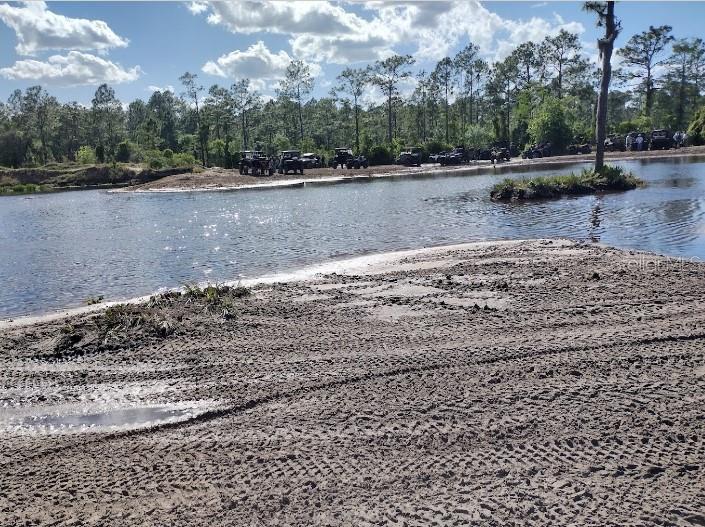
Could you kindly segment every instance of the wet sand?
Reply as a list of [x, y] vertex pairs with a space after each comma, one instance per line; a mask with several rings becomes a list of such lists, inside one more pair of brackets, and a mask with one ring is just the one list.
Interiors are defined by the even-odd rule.
[[[237, 170], [231, 170], [216, 168], [197, 173], [179, 174], [165, 177], [152, 182], [116, 190], [113, 192], [171, 192], [227, 190], [304, 185], [302, 184], [332, 182], [357, 178], [408, 177], [454, 175], [472, 175], [494, 173], [511, 173], [531, 170], [560, 169], [576, 163], [594, 161], [594, 154], [587, 155], [559, 156], [541, 159], [525, 160], [517, 157], [510, 161], [493, 165], [488, 161], [474, 162], [468, 165], [442, 167], [436, 164], [425, 164], [420, 167], [404, 167], [397, 165], [374, 166], [367, 169], [336, 169], [326, 168], [306, 170], [304, 174], [275, 175], [271, 177], [259, 177], [240, 175]], [[705, 158], [705, 146], [684, 148], [677, 150], [634, 152], [617, 152], [605, 154], [608, 160], [631, 160], [646, 159], [651, 160], [694, 157]]]
[[[100, 313], [3, 329], [0, 340], [0, 525], [209, 525], [703, 525], [705, 515], [705, 265], [559, 240], [471, 244], [364, 259], [308, 280], [259, 285], [224, 312], [178, 298], [144, 312], [149, 320], [174, 323], [173, 333], [162, 338], [137, 329], [96, 339]], [[107, 426], [58, 429], [34, 426], [29, 416], [96, 413], [106, 410], [173, 408], [173, 419], [152, 427], [140, 422], [128, 430]], [[65, 340], [76, 333], [82, 337], [71, 346]]]

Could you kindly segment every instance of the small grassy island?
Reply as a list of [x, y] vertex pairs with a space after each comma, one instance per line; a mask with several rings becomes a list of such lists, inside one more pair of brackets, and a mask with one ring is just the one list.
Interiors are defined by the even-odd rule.
[[579, 174], [572, 173], [565, 175], [545, 176], [528, 179], [506, 179], [494, 186], [489, 195], [493, 201], [515, 201], [554, 198], [566, 195], [583, 195], [604, 192], [631, 190], [646, 184], [640, 179], [620, 167], [605, 167], [601, 172], [585, 169]]

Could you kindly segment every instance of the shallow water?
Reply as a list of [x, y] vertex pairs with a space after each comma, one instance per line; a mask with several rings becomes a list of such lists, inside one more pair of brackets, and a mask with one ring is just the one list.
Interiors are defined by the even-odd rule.
[[164, 406], [120, 408], [76, 414], [64, 414], [30, 415], [20, 419], [11, 420], [6, 426], [14, 430], [41, 432], [58, 431], [78, 431], [88, 429], [118, 428], [125, 429], [176, 421], [193, 416], [193, 409]]
[[[649, 187], [624, 193], [517, 204], [494, 204], [488, 198], [490, 186], [508, 175], [447, 176], [379, 179], [261, 190], [157, 194], [117, 194], [104, 191], [86, 191], [0, 198], [0, 318], [39, 313], [83, 304], [87, 298], [102, 295], [108, 300], [128, 298], [193, 281], [220, 281], [254, 277], [294, 270], [310, 264], [360, 254], [481, 240], [547, 237], [569, 237], [688, 258], [705, 258], [705, 163], [690, 163], [677, 159], [672, 161], [619, 163], [648, 181]], [[523, 178], [547, 171], [520, 174]]]

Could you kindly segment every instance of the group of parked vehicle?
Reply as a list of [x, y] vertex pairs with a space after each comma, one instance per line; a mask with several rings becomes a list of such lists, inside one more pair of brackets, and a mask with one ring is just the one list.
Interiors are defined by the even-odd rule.
[[605, 141], [605, 149], [610, 152], [619, 151], [623, 152], [628, 151], [661, 150], [667, 150], [673, 148], [679, 148], [686, 145], [688, 138], [687, 133], [679, 131], [674, 133], [665, 129], [658, 129], [649, 133], [634, 131], [624, 135], [610, 134]]
[[[444, 151], [430, 155], [427, 160], [431, 163], [437, 163], [444, 166], [467, 164], [472, 161], [485, 160], [494, 162], [507, 161], [511, 160], [511, 146], [495, 145], [489, 148], [467, 148], [463, 146], [457, 146], [449, 151]], [[406, 147], [396, 159], [396, 164], [407, 166], [421, 166], [423, 159], [423, 150], [419, 147]]]
[[[665, 129], [657, 129], [649, 133], [634, 131], [624, 135], [614, 134], [609, 134], [604, 143], [606, 152], [622, 151], [620, 152], [631, 151], [661, 150], [681, 147], [685, 145], [688, 138], [685, 132], [672, 132]], [[549, 157], [554, 155], [551, 142], [530, 145], [522, 154], [522, 158], [527, 159]], [[592, 145], [581, 138], [577, 138], [576, 142], [568, 146], [565, 152], [569, 155], [588, 154], [592, 152]]]
[[[298, 150], [285, 150], [274, 156], [268, 156], [259, 150], [240, 152], [239, 173], [243, 175], [262, 176], [272, 176], [276, 173], [283, 174], [295, 173], [303, 174], [305, 169], [325, 168], [325, 158], [314, 153], [302, 153]], [[335, 153], [329, 164], [331, 168], [344, 168], [353, 169], [368, 168], [369, 163], [366, 157], [362, 155], [355, 155], [349, 147], [335, 148]]]

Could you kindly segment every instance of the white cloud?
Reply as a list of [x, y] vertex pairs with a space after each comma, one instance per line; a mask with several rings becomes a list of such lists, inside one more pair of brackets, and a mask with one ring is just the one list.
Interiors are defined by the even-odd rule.
[[206, 1], [196, 0], [189, 3], [187, 7], [191, 13], [195, 15], [200, 14], [204, 12], [208, 9], [208, 5]]
[[153, 93], [158, 91], [160, 92], [164, 92], [168, 91], [174, 93], [175, 93], [174, 88], [172, 85], [167, 85], [163, 87], [152, 85], [147, 86], [147, 90]]
[[552, 20], [536, 17], [525, 20], [505, 19], [489, 10], [477, 0], [451, 0], [420, 2], [408, 1], [371, 1], [361, 5], [361, 15], [344, 9], [346, 5], [324, 1], [297, 1], [291, 2], [269, 1], [207, 2], [200, 0], [191, 10], [194, 14], [205, 13], [210, 24], [223, 26], [233, 33], [248, 33], [262, 32], [289, 35], [293, 55], [308, 61], [343, 64], [374, 61], [393, 54], [399, 45], [412, 44], [417, 47], [413, 54], [418, 61], [436, 61], [450, 54], [459, 46], [469, 41], [479, 46], [485, 56], [500, 60], [521, 43], [528, 40], [542, 40], [545, 36], [557, 34], [562, 29], [580, 34], [585, 30], [581, 23], [565, 21], [555, 14]]
[[[254, 89], [263, 89], [265, 80], [278, 80], [284, 78], [287, 67], [293, 59], [287, 52], [282, 50], [276, 53], [270, 51], [262, 41], [259, 41], [243, 51], [237, 50], [221, 56], [216, 60], [207, 62], [202, 69], [205, 73], [217, 76], [236, 79], [249, 78]], [[319, 64], [309, 64], [312, 76], [320, 76], [321, 70]]]
[[96, 85], [103, 83], [117, 84], [136, 80], [141, 74], [140, 66], [136, 66], [128, 70], [117, 64], [94, 55], [72, 50], [66, 56], [58, 55], [50, 56], [45, 62], [31, 59], [17, 61], [12, 67], [0, 68], [0, 75], [8, 79], [17, 80], [27, 80], [63, 86]]
[[22, 7], [8, 4], [0, 4], [0, 19], [8, 26], [15, 31], [18, 41], [16, 48], [17, 54], [28, 55], [33, 55], [40, 51], [56, 49], [87, 50], [95, 50], [102, 51], [115, 47], [127, 47], [128, 41], [114, 33], [106, 23], [100, 20], [92, 20], [66, 17], [49, 11], [44, 1], [26, 2]]

